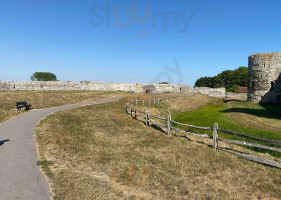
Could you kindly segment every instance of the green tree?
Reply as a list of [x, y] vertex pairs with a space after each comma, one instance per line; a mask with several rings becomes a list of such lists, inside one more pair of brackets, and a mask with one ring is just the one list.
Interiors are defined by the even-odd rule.
[[213, 83], [212, 77], [202, 77], [198, 79], [195, 84], [195, 87], [212, 87], [212, 83]]
[[167, 82], [161, 82], [158, 84], [170, 84]]
[[34, 81], [57, 81], [57, 78], [55, 74], [48, 72], [36, 72], [31, 76], [31, 80]]
[[237, 81], [236, 84], [240, 86], [247, 87], [248, 85], [248, 68], [246, 67], [239, 67], [238, 69], [234, 70], [234, 76], [237, 77], [236, 80]]
[[232, 70], [228, 70], [224, 71], [217, 75], [213, 77], [202, 77], [197, 80], [195, 84], [195, 87], [210, 87], [212, 88], [225, 87], [227, 91], [234, 92], [238, 92], [238, 86], [245, 87], [249, 86], [248, 85], [248, 68], [246, 67], [239, 67], [238, 69]]

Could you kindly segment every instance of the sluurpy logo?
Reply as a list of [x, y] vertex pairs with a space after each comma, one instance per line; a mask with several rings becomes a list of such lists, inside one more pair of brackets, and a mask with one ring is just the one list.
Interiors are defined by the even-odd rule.
[[[174, 82], [181, 85], [184, 80], [183, 72], [182, 72], [181, 68], [177, 59], [176, 58], [173, 60], [174, 68], [169, 66], [165, 67], [163, 71], [158, 74], [157, 75], [151, 82], [152, 84], [155, 83], [159, 83], [164, 81], [165, 82], [172, 83]], [[177, 77], [177, 80], [172, 79], [175, 77]]]
[[[192, 13], [187, 16], [185, 12], [169, 11], [154, 11], [151, 3], [146, 3], [144, 9], [141, 9], [138, 2], [132, 2], [132, 4], [127, 6], [123, 8], [119, 6], [112, 6], [111, 2], [106, 2], [103, 4], [98, 4], [94, 5], [91, 9], [91, 14], [93, 18], [90, 20], [90, 24], [95, 27], [99, 27], [104, 26], [108, 27], [113, 26], [117, 27], [114, 31], [115, 35], [122, 37], [125, 39], [138, 39], [144, 37], [148, 35], [150, 31], [147, 29], [160, 29], [162, 33], [166, 33], [173, 29], [178, 29], [176, 30], [179, 34], [183, 34], [187, 32], [194, 16], [194, 13]], [[122, 35], [118, 32], [118, 28], [120, 29], [127, 29], [134, 26], [139, 26], [139, 27], [134, 35], [129, 37], [124, 35]]]

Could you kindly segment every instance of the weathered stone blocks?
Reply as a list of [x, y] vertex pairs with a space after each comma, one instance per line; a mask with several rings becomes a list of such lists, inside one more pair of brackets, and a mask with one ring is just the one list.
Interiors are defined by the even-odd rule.
[[277, 80], [280, 75], [281, 71], [281, 52], [277, 52], [275, 53], [266, 53], [262, 54], [260, 53], [249, 56], [249, 67], [248, 84], [249, 88], [248, 93], [248, 101], [254, 102], [269, 103], [280, 103], [276, 102], [278, 93], [278, 85]]
[[196, 87], [192, 89], [192, 93], [200, 94], [204, 94], [210, 96], [220, 98], [225, 98], [226, 93], [225, 88], [216, 88], [200, 87]]
[[169, 92], [173, 93], [174, 92], [206, 94], [214, 97], [223, 98], [225, 97], [225, 88], [191, 88], [190, 86], [177, 84], [141, 84], [119, 83], [108, 83], [85, 81], [81, 81], [80, 83], [69, 81], [53, 81], [47, 82], [41, 81], [25, 82], [17, 81], [19, 82], [5, 81], [0, 81], [0, 90], [29, 90], [44, 91], [44, 90], [48, 91], [77, 90], [81, 90], [104, 91], [121, 91], [139, 93], [160, 93]]

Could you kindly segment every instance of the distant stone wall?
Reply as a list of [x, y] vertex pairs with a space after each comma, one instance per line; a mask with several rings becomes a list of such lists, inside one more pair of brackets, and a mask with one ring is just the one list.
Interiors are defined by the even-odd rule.
[[176, 92], [189, 93], [204, 94], [214, 97], [221, 98], [225, 98], [225, 88], [212, 88], [202, 87], [192, 88], [186, 85], [172, 84], [140, 84], [118, 83], [108, 83], [85, 81], [81, 81], [80, 83], [76, 82], [66, 81], [50, 81], [46, 82], [42, 81], [24, 82], [0, 81], [0, 90], [27, 90], [44, 91], [44, 90], [48, 91], [79, 90], [102, 91], [121, 91], [139, 93], [157, 93], [172, 92], [170, 93]]
[[7, 81], [0, 81], [0, 90], [15, 90], [15, 82]]
[[42, 91], [46, 90], [49, 91], [72, 90], [76, 90], [111, 91], [122, 91], [139, 93], [143, 93], [147, 92], [152, 93], [175, 92], [186, 92], [190, 91], [191, 87], [186, 85], [170, 84], [140, 84], [118, 83], [104, 83], [100, 82], [82, 81], [80, 83], [76, 82], [66, 81], [50, 81], [46, 82], [42, 81], [24, 82], [0, 81], [0, 90], [31, 90]]
[[[47, 82], [41, 81], [35, 81], [33, 82], [14, 82], [14, 90], [36, 90], [34, 91], [47, 90], [51, 91], [58, 90], [80, 90], [80, 84], [76, 82], [71, 82], [51, 81]], [[1, 85], [0, 88], [1, 90]]]
[[237, 99], [246, 100], [247, 98], [247, 93], [238, 93], [226, 92], [226, 96], [224, 96], [228, 99]]
[[196, 87], [194, 88], [193, 88], [191, 92], [197, 94], [203, 94], [218, 98], [225, 98], [226, 94], [225, 88], [216, 88], [200, 87]]

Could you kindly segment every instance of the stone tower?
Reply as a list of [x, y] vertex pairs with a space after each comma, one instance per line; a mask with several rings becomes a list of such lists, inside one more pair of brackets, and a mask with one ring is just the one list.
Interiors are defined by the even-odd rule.
[[281, 52], [274, 53], [260, 53], [249, 56], [249, 62], [248, 67], [249, 71], [248, 80], [248, 84], [249, 88], [248, 93], [248, 101], [254, 102], [267, 103], [281, 103], [279, 93], [280, 85], [281, 63]]

